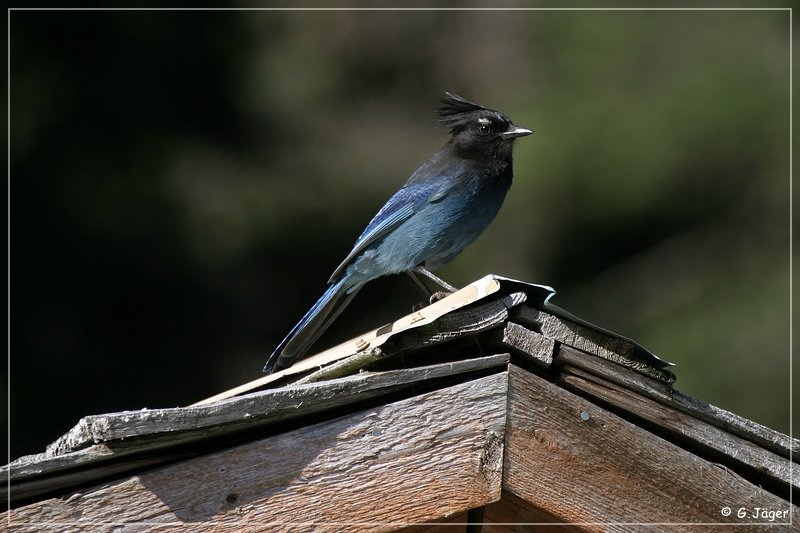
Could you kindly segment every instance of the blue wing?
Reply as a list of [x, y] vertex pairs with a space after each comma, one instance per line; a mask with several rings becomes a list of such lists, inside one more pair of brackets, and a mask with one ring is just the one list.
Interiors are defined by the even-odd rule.
[[439, 201], [446, 196], [449, 191], [446, 180], [441, 175], [422, 183], [409, 181], [409, 183], [392, 196], [370, 222], [357, 240], [352, 250], [332, 274], [329, 283], [333, 283], [340, 277], [355, 258], [371, 245], [377, 242], [409, 218], [423, 206], [429, 202]]

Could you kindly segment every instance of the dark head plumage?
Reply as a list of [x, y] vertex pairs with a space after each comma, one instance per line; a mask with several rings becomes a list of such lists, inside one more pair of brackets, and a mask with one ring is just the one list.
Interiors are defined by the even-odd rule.
[[459, 121], [463, 120], [465, 114], [472, 113], [478, 111], [491, 111], [486, 108], [473, 102], [469, 101], [458, 95], [449, 92], [445, 92], [445, 96], [441, 99], [441, 103], [445, 105], [435, 110], [441, 123], [447, 125], [452, 125]]
[[511, 141], [518, 137], [531, 134], [530, 130], [517, 127], [504, 114], [477, 104], [453, 93], [445, 92], [441, 101], [444, 105], [436, 110], [440, 123], [449, 127], [450, 131], [453, 136], [451, 142], [457, 152], [463, 157], [478, 159], [489, 157], [510, 158]]

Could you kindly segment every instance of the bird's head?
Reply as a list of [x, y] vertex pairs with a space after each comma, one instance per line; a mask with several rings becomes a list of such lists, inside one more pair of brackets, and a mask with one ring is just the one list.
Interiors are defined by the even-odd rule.
[[452, 142], [456, 150], [462, 157], [471, 158], [498, 157], [510, 157], [511, 149], [514, 139], [532, 134], [532, 131], [515, 125], [502, 113], [481, 106], [452, 93], [446, 92], [444, 97], [441, 101], [444, 105], [436, 110], [440, 123], [448, 126], [453, 137]]

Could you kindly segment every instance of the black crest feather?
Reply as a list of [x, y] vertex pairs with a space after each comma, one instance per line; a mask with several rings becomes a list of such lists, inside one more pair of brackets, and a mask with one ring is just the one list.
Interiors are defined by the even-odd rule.
[[445, 92], [445, 96], [440, 101], [445, 105], [435, 110], [442, 124], [451, 125], [462, 119], [464, 114], [479, 111], [489, 111], [484, 107], [469, 101], [462, 97], [449, 92]]

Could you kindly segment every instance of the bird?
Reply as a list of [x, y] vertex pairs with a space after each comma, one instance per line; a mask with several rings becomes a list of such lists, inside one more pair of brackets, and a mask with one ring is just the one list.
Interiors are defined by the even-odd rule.
[[413, 173], [404, 186], [391, 197], [372, 219], [356, 241], [353, 248], [335, 270], [328, 281], [329, 287], [286, 336], [267, 359], [263, 372], [271, 373], [288, 367], [307, 352], [368, 281], [387, 275], [407, 272], [421, 285], [418, 275], [428, 277], [451, 293], [456, 289], [440, 279], [430, 271], [450, 261], [482, 234], [498, 213], [512, 183], [513, 174], [512, 149], [516, 139], [534, 133], [528, 129], [517, 126], [503, 113], [482, 106], [450, 92], [445, 92], [440, 101], [442, 106], [435, 110], [440, 123], [449, 128], [450, 138], [445, 145]]

